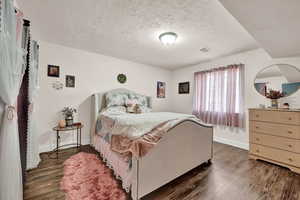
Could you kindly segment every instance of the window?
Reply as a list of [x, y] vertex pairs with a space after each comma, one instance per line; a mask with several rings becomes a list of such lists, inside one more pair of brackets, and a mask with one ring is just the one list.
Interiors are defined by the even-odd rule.
[[243, 127], [244, 125], [244, 83], [244, 65], [231, 65], [227, 67], [218, 68], [207, 71], [203, 71], [195, 73], [195, 85], [194, 96], [193, 113], [200, 119], [206, 123], [229, 126], [238, 127]]

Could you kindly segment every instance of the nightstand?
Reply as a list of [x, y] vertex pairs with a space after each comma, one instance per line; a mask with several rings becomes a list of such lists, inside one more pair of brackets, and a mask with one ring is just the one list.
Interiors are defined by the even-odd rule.
[[[57, 126], [53, 128], [53, 131], [56, 131], [56, 148], [52, 151], [55, 152], [56, 152], [56, 158], [58, 158], [59, 149], [62, 147], [68, 146], [72, 146], [76, 145], [77, 148], [80, 148], [81, 146], [81, 134], [83, 126], [83, 124], [79, 123], [71, 126], [69, 126], [62, 128]], [[73, 133], [70, 131], [76, 131], [77, 138], [76, 143], [67, 144], [59, 146], [60, 132], [71, 133]]]

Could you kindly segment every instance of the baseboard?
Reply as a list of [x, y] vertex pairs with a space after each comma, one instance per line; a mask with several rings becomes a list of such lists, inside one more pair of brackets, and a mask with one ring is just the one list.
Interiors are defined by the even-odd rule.
[[[43, 145], [40, 145], [39, 148], [39, 154], [42, 153], [50, 152], [51, 151], [55, 150], [56, 146], [56, 144], [47, 144]], [[82, 145], [87, 145], [91, 143], [88, 141], [82, 141]], [[66, 146], [64, 147], [59, 148], [62, 149], [66, 149], [72, 147], [76, 147], [74, 146]], [[60, 143], [60, 145], [65, 145], [70, 143], [72, 142], [63, 142], [65, 143]]]
[[247, 143], [240, 142], [236, 141], [223, 138], [219, 137], [214, 137], [214, 141], [217, 142], [233, 146], [239, 148], [247, 150], [249, 150], [249, 144]]

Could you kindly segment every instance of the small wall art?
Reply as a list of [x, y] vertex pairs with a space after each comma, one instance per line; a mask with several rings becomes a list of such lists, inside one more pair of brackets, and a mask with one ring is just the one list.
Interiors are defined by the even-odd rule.
[[122, 84], [126, 83], [127, 79], [126, 75], [124, 74], [119, 74], [117, 77], [118, 82]]
[[75, 76], [70, 75], [66, 75], [66, 87], [76, 88], [75, 87]]
[[166, 97], [165, 92], [166, 94], [166, 84], [167, 83], [158, 81], [157, 84], [157, 98], [164, 98]]
[[48, 76], [51, 77], [59, 77], [60, 75], [60, 67], [58, 66], [52, 65], [48, 65]]
[[62, 90], [63, 88], [63, 83], [62, 83], [58, 81], [54, 81], [56, 82], [52, 83], [52, 88], [54, 88], [56, 90]]
[[178, 89], [179, 94], [189, 94], [190, 90], [190, 82], [181, 82], [180, 84], [179, 82]]

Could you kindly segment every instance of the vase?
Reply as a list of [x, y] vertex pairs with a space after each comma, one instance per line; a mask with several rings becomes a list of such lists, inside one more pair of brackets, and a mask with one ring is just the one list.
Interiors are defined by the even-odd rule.
[[60, 120], [59, 123], [59, 127], [61, 128], [65, 128], [66, 126], [66, 121], [64, 120]]
[[65, 120], [66, 122], [66, 126], [72, 126], [73, 124], [73, 116], [67, 116]]
[[278, 99], [271, 99], [271, 107], [274, 108], [278, 108]]

